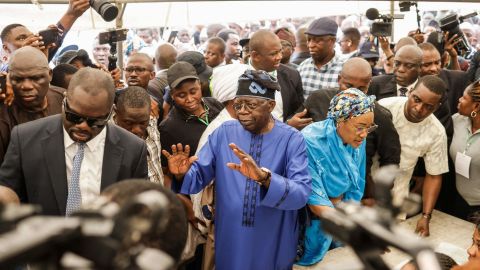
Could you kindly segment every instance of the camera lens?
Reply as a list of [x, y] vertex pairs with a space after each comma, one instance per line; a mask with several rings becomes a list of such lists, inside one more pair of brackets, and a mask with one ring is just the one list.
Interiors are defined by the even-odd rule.
[[111, 21], [115, 19], [117, 17], [118, 13], [118, 8], [112, 4], [107, 0], [90, 0], [90, 6], [106, 21]]

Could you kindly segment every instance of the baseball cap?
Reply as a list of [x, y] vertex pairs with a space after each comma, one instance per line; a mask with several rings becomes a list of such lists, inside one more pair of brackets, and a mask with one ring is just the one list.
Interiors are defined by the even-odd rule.
[[198, 77], [195, 69], [190, 63], [182, 61], [181, 61], [174, 63], [167, 71], [167, 77], [168, 83], [170, 87], [172, 90], [176, 88], [179, 84], [185, 80], [190, 79], [199, 79], [199, 77]]
[[337, 34], [338, 26], [336, 22], [331, 19], [324, 17], [322, 17], [311, 22], [305, 34], [307, 34], [315, 36], [320, 36], [329, 35], [336, 36]]
[[378, 47], [373, 43], [369, 41], [365, 41], [361, 46], [359, 50], [359, 56], [363, 58], [379, 58], [379, 54]]
[[177, 57], [177, 61], [182, 61], [190, 63], [195, 69], [198, 76], [201, 81], [208, 81], [210, 78], [212, 74], [213, 69], [206, 64], [205, 59], [202, 53], [195, 51], [186, 51], [181, 54]]

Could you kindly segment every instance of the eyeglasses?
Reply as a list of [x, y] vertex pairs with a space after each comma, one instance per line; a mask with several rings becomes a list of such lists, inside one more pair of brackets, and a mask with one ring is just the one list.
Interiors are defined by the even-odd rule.
[[124, 70], [125, 72], [130, 73], [136, 72], [137, 73], [143, 73], [148, 70], [149, 71], [150, 71], [149, 69], [141, 67], [136, 66], [132, 66], [130, 67], [126, 67]]
[[260, 104], [261, 103], [243, 102], [233, 103], [233, 109], [237, 112], [241, 110], [243, 108], [248, 111], [250, 112], [256, 109]]
[[63, 103], [65, 116], [66, 120], [73, 123], [77, 125], [82, 123], [86, 121], [88, 126], [92, 128], [101, 128], [105, 126], [110, 118], [113, 110], [113, 105], [107, 117], [101, 118], [95, 118], [85, 117], [80, 115], [76, 113], [71, 110], [66, 99], [64, 99]]
[[378, 128], [378, 125], [374, 124], [368, 127], [356, 127], [354, 126], [356, 130], [356, 134], [359, 135], [364, 133], [365, 131], [368, 134], [372, 133], [374, 131]]

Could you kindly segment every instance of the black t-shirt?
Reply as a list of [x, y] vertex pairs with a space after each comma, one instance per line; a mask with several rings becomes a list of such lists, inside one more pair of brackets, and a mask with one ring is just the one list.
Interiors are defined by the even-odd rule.
[[[161, 147], [171, 153], [171, 146], [175, 144], [181, 143], [183, 146], [188, 145], [190, 146], [190, 154], [192, 155], [196, 152], [199, 140], [206, 128], [208, 124], [200, 120], [195, 116], [190, 115], [178, 107], [174, 106], [165, 120], [163, 120], [159, 126], [161, 143]], [[222, 103], [213, 98], [206, 97], [202, 99], [208, 113], [208, 123], [214, 120], [224, 107]], [[167, 167], [167, 159], [162, 155], [162, 167]]]

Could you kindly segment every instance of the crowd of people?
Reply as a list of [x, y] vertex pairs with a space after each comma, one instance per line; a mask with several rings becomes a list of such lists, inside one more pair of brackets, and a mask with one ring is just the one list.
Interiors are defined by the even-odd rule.
[[[101, 195], [114, 201], [121, 195], [121, 205], [125, 199], [146, 190], [157, 189], [167, 194], [171, 203], [168, 229], [164, 232], [146, 237], [145, 244], [166, 251], [176, 262], [175, 269], [291, 269], [293, 264], [311, 265], [319, 263], [329, 250], [341, 245], [322, 230], [321, 217], [343, 201], [355, 201], [369, 207], [375, 206], [374, 177], [380, 167], [392, 165], [398, 168], [392, 188], [393, 201], [398, 207], [412, 191], [422, 196], [421, 210], [415, 232], [424, 237], [430, 236], [429, 225], [434, 208], [466, 220], [480, 210], [480, 119], [480, 47], [477, 39], [480, 35], [480, 17], [474, 17], [460, 26], [471, 48], [468, 52], [456, 50], [459, 36], [441, 32], [437, 21], [448, 12], [425, 12], [421, 27], [392, 44], [387, 37], [370, 35], [364, 21], [354, 16], [344, 19], [325, 17], [304, 21], [238, 24], [214, 24], [194, 29], [182, 28], [172, 32], [171, 40], [163, 41], [156, 29], [139, 29], [130, 32], [125, 45], [125, 63], [111, 66], [110, 45], [93, 40], [93, 50], [62, 44], [72, 25], [89, 7], [89, 0], [70, 0], [68, 10], [52, 28], [59, 40], [52, 44], [44, 44], [42, 38], [17, 21], [1, 30], [2, 48], [7, 60], [2, 63], [0, 78], [5, 78], [0, 97], [0, 201], [7, 203], [28, 203], [41, 205], [44, 215], [70, 216], [80, 209], [92, 207]], [[472, 245], [468, 251], [472, 264], [478, 263], [480, 238], [477, 219]], [[408, 216], [402, 212], [396, 219], [403, 220]], [[151, 182], [130, 181], [126, 179], [145, 179]]]

